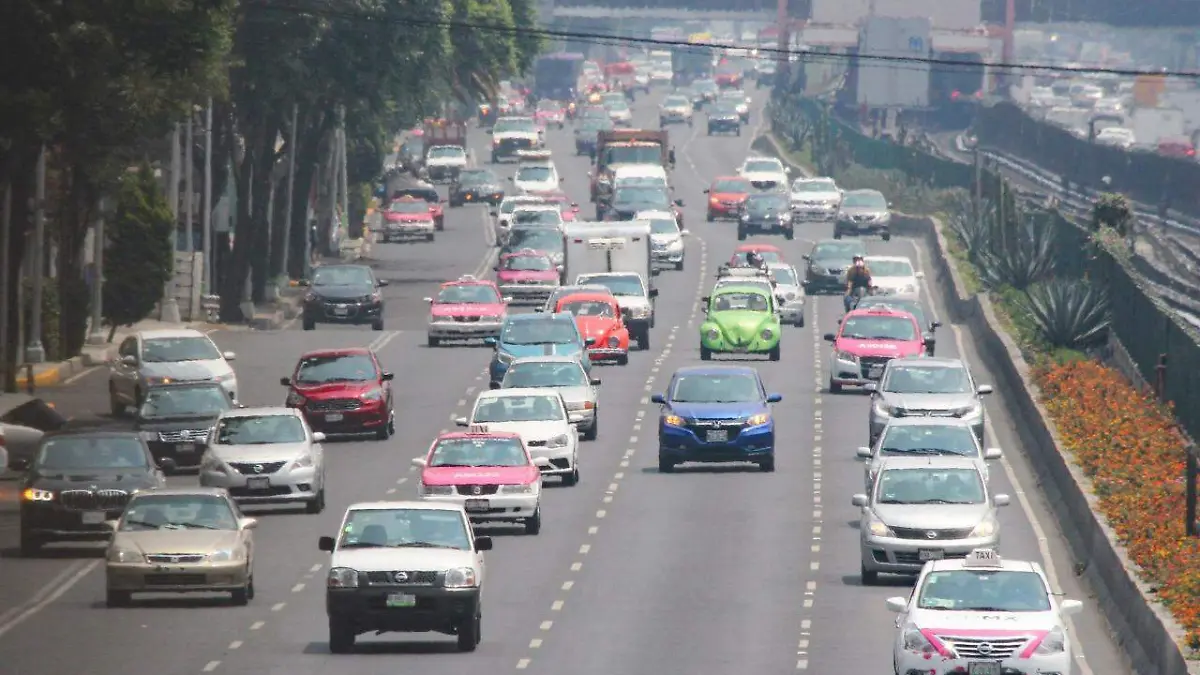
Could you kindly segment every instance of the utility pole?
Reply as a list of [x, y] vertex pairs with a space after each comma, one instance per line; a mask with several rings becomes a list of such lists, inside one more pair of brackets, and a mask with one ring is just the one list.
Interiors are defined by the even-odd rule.
[[339, 146], [336, 128], [330, 141], [329, 186], [328, 204], [329, 212], [328, 229], [321, 233], [319, 250], [323, 253], [328, 253], [328, 243], [331, 239], [330, 235], [333, 231], [337, 222], [337, 216], [339, 173], [337, 168], [339, 160], [338, 153]]
[[318, 227], [319, 219], [316, 209], [316, 198], [320, 173], [320, 162], [314, 162], [312, 176], [309, 187], [309, 197], [306, 204], [304, 229], [305, 229], [304, 243], [303, 278], [307, 279], [311, 275], [313, 246], [313, 229]]
[[35, 226], [32, 253], [32, 293], [30, 313], [31, 323], [25, 355], [26, 362], [37, 364], [45, 361], [45, 350], [41, 339], [43, 319], [42, 307], [44, 276], [45, 203], [46, 159], [46, 150], [44, 144], [40, 151], [36, 166], [35, 209]]
[[285, 220], [282, 259], [282, 274], [281, 283], [285, 283], [290, 279], [289, 260], [291, 232], [293, 228], [295, 175], [297, 147], [298, 104], [294, 104], [291, 119], [290, 135], [288, 147], [288, 174], [286, 190]]
[[204, 187], [202, 221], [203, 254], [205, 263], [203, 273], [203, 293], [208, 294], [213, 294], [215, 287], [214, 281], [215, 277], [214, 272], [215, 261], [212, 238], [213, 230], [212, 204], [213, 190], [212, 161], [213, 133], [213, 102], [211, 96], [207, 103], [205, 123], [205, 138]]
[[175, 283], [174, 270], [175, 252], [177, 248], [179, 199], [180, 157], [180, 126], [177, 122], [173, 128], [171, 139], [171, 163], [168, 187], [168, 195], [172, 217], [172, 225], [170, 239], [171, 252], [168, 279], [165, 284], [160, 316], [161, 321], [169, 323], [180, 323], [181, 319], [179, 309], [175, 295]]
[[[12, 187], [11, 182], [4, 186], [3, 208], [0, 223], [0, 372], [7, 367], [9, 351], [9, 323], [10, 297], [8, 264], [10, 260], [12, 207]], [[7, 380], [7, 373], [2, 373], [6, 376], [0, 380], [0, 392]]]
[[341, 200], [342, 217], [344, 221], [347, 237], [349, 236], [350, 218], [348, 200], [349, 191], [348, 182], [348, 151], [345, 130], [345, 109], [343, 105], [341, 113], [340, 125], [338, 130], [339, 138], [340, 160]]
[[184, 162], [186, 169], [184, 176], [185, 180], [184, 208], [185, 212], [185, 241], [184, 250], [186, 254], [188, 276], [191, 280], [188, 297], [188, 317], [190, 321], [196, 320], [198, 313], [199, 290], [201, 279], [196, 278], [194, 232], [194, 204], [195, 200], [194, 189], [194, 120], [195, 112], [194, 108], [189, 113], [186, 124]]
[[93, 284], [91, 290], [91, 318], [90, 327], [87, 343], [93, 345], [102, 345], [107, 341], [102, 328], [103, 278], [104, 265], [103, 260], [106, 242], [105, 225], [107, 200], [101, 199], [99, 213], [93, 229]]

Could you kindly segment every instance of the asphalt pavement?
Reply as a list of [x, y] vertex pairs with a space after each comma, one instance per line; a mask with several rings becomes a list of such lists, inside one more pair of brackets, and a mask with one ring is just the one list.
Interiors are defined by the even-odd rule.
[[[777, 408], [777, 472], [769, 475], [750, 468], [684, 468], [665, 476], [656, 471], [656, 407], [648, 402], [677, 368], [698, 363], [699, 302], [737, 242], [732, 223], [705, 223], [703, 190], [714, 176], [732, 173], [746, 155], [754, 136], [706, 138], [701, 124], [670, 129], [679, 160], [673, 179], [689, 228], [686, 270], [659, 275], [658, 317], [650, 351], [632, 353], [628, 366], [601, 367], [601, 437], [581, 447], [581, 483], [573, 488], [547, 487], [540, 536], [495, 527], [496, 549], [488, 553], [482, 643], [475, 653], [457, 654], [453, 638], [435, 635], [361, 636], [356, 654], [334, 657], [328, 651], [323, 592], [326, 556], [316, 549], [317, 536], [333, 532], [350, 502], [416, 496], [411, 461], [486, 388], [487, 347], [425, 347], [426, 303], [438, 283], [461, 275], [490, 272], [495, 252], [484, 207], [447, 208], [446, 229], [431, 243], [375, 245], [371, 263], [386, 280], [386, 331], [349, 327], [213, 333], [220, 348], [235, 351], [242, 398], [248, 404], [281, 404], [286, 393], [277, 382], [307, 349], [370, 345], [397, 378], [397, 435], [391, 440], [328, 443], [328, 510], [320, 515], [262, 511], [257, 537], [256, 598], [247, 608], [189, 597], [142, 601], [129, 608], [105, 609], [102, 555], [96, 547], [49, 549], [44, 559], [20, 559], [7, 536], [0, 556], [0, 672], [11, 675], [84, 672], [93, 675], [232, 673], [373, 675], [408, 670], [429, 675], [506, 672], [655, 675], [663, 673], [890, 673], [894, 616], [883, 607], [885, 598], [910, 592], [905, 580], [867, 589], [858, 584], [858, 514], [849, 497], [862, 489], [862, 468], [854, 449], [866, 443], [867, 397], [826, 392], [824, 332], [835, 330], [841, 298], [811, 297], [806, 327], [786, 329], [780, 363], [757, 363], [771, 391], [784, 395]], [[1013, 495], [1013, 505], [1001, 512], [1004, 556], [1049, 562], [1058, 590], [1089, 605], [1073, 631], [1086, 657], [1078, 675], [1126, 673], [1093, 601], [1084, 596], [1015, 441], [1013, 421], [995, 396], [989, 402], [991, 444], [1006, 450], [1005, 469], [992, 471], [994, 491]], [[570, 128], [547, 133], [567, 190], [589, 214], [586, 158], [575, 156]], [[104, 419], [106, 379], [99, 370], [76, 381], [60, 405], [67, 413]], [[871, 253], [911, 256], [916, 267], [929, 269], [929, 254], [907, 239], [868, 242]], [[815, 239], [831, 236], [830, 224], [805, 225], [794, 242], [770, 237], [796, 263]], [[939, 333], [938, 355], [968, 354], [982, 383], [991, 381], [972, 350], [949, 325]], [[656, 124], [655, 94], [635, 104], [638, 123]], [[486, 157], [487, 135], [472, 129], [470, 140], [477, 157]], [[759, 127], [766, 91], [756, 92], [750, 127]], [[0, 537], [16, 523], [0, 520]]]

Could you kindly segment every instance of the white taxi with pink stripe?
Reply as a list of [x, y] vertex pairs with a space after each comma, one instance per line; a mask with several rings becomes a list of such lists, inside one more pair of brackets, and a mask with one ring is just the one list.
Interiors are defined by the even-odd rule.
[[1082, 610], [1083, 604], [1076, 600], [1057, 600], [1040, 565], [1033, 562], [1004, 560], [992, 549], [975, 549], [966, 558], [931, 561], [923, 567], [911, 597], [889, 597], [887, 607], [897, 613], [897, 633], [892, 655], [896, 675], [1069, 675], [1072, 671], [1071, 643], [1063, 619]]

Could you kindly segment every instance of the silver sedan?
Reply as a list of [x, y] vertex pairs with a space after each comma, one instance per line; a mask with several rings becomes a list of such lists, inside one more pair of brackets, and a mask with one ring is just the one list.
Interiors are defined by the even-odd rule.
[[774, 292], [777, 298], [782, 323], [800, 327], [805, 326], [805, 313], [806, 295], [801, 278], [793, 266], [786, 263], [770, 263], [767, 268], [775, 283]]
[[493, 385], [492, 389], [531, 388], [553, 388], [561, 394], [570, 415], [578, 416], [579, 421], [574, 424], [584, 440], [596, 440], [599, 428], [599, 387], [602, 380], [590, 376], [577, 358], [566, 356], [521, 357], [509, 366], [502, 382]]

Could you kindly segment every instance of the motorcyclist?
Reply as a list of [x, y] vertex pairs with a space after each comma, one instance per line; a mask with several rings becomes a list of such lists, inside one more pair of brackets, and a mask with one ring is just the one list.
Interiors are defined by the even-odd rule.
[[853, 264], [847, 272], [845, 294], [843, 299], [845, 312], [849, 312], [857, 303], [858, 298], [868, 293], [872, 285], [872, 278], [870, 270], [862, 255], [854, 255]]
[[766, 269], [766, 263], [762, 255], [756, 251], [749, 251], [746, 256], [746, 266], [750, 268]]

